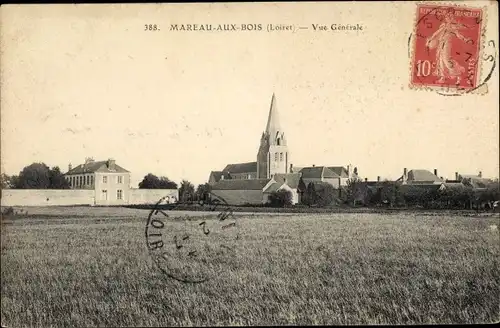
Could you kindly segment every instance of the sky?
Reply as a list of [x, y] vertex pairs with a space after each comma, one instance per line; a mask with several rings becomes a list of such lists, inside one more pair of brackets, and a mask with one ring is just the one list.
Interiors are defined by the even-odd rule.
[[[416, 3], [359, 3], [338, 3], [290, 3], [119, 5], [14, 5], [1, 7], [1, 171], [8, 174], [15, 174], [34, 161], [67, 170], [69, 162], [75, 167], [89, 157], [99, 160], [114, 158], [117, 164], [130, 171], [134, 188], [148, 172], [179, 182], [184, 178], [196, 184], [207, 182], [211, 170], [221, 170], [226, 164], [255, 161], [261, 135], [265, 127], [272, 95], [276, 95], [277, 107], [288, 142], [290, 161], [294, 166], [319, 165], [354, 165], [362, 177], [395, 179], [402, 175], [403, 168], [437, 170], [439, 176], [454, 178], [454, 172], [473, 174], [481, 171], [485, 177], [499, 177], [499, 145], [498, 68], [494, 71], [486, 93], [444, 97], [434, 91], [410, 89], [410, 64], [408, 38], [414, 30]], [[170, 24], [262, 24], [262, 31], [169, 31]], [[489, 39], [498, 44], [498, 4], [494, 2], [473, 2], [474, 7], [487, 6], [484, 40], [486, 52]], [[362, 31], [314, 31], [311, 24], [360, 24]], [[294, 31], [267, 31], [267, 24], [294, 26]], [[159, 31], [145, 31], [145, 24], [157, 24]]]

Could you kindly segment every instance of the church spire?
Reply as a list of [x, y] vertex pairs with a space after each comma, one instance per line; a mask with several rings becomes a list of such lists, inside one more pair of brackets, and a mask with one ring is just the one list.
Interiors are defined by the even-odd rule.
[[266, 130], [266, 134], [269, 134], [271, 140], [275, 139], [276, 137], [277, 132], [282, 132], [281, 127], [279, 120], [276, 103], [276, 98], [274, 93], [273, 92], [271, 103]]

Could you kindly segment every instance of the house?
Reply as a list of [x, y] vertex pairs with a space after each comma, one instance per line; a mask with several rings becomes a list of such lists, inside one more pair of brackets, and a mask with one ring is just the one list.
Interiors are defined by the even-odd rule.
[[292, 196], [292, 204], [297, 204], [301, 202], [302, 195], [305, 191], [305, 184], [300, 183], [300, 173], [289, 173], [287, 174], [276, 174], [271, 178], [263, 189], [263, 197], [262, 202], [267, 203], [271, 194], [272, 193], [281, 190], [286, 190], [291, 192]]
[[339, 176], [339, 178], [340, 186], [347, 186], [348, 182], [349, 179], [353, 177], [353, 172], [351, 172], [351, 165], [347, 165], [347, 167], [339, 166], [329, 166], [328, 169], [332, 171], [337, 175]]
[[434, 173], [424, 169], [413, 169], [407, 172], [407, 168], [403, 168], [403, 175], [395, 181], [405, 184], [434, 184], [441, 185], [444, 181], [442, 178], [438, 177], [437, 169], [434, 169]]
[[130, 191], [130, 172], [117, 164], [114, 159], [110, 159], [103, 161], [95, 161], [91, 158], [86, 158], [84, 163], [73, 168], [70, 163], [68, 167], [68, 172], [64, 174], [65, 178], [69, 183], [71, 189], [86, 189], [95, 191], [95, 198], [94, 203], [98, 205], [106, 205], [127, 204], [129, 199]]
[[302, 168], [299, 172], [305, 184], [307, 185], [312, 182], [326, 182], [331, 184], [335, 189], [339, 188], [341, 182], [340, 180], [340, 176], [327, 167], [325, 166], [318, 166], [312, 165], [314, 166]]

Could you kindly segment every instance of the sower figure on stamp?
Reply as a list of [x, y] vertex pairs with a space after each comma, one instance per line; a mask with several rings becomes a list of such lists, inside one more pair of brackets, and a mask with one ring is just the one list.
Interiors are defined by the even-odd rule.
[[446, 78], [457, 78], [456, 84], [460, 84], [461, 74], [465, 72], [465, 68], [452, 58], [451, 57], [451, 52], [452, 38], [455, 37], [465, 42], [469, 42], [469, 40], [457, 31], [462, 28], [468, 27], [455, 21], [453, 12], [450, 11], [445, 14], [444, 21], [433, 35], [427, 39], [426, 46], [431, 49], [436, 48], [436, 68], [434, 75], [439, 76], [438, 83], [444, 83]]

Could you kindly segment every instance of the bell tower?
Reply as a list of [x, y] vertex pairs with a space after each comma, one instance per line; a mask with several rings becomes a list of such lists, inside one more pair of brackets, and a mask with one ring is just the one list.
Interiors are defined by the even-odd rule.
[[289, 153], [285, 134], [280, 124], [277, 109], [276, 98], [273, 92], [266, 129], [261, 137], [259, 150], [257, 156], [257, 178], [261, 179], [270, 178], [277, 173], [288, 173], [289, 161]]

